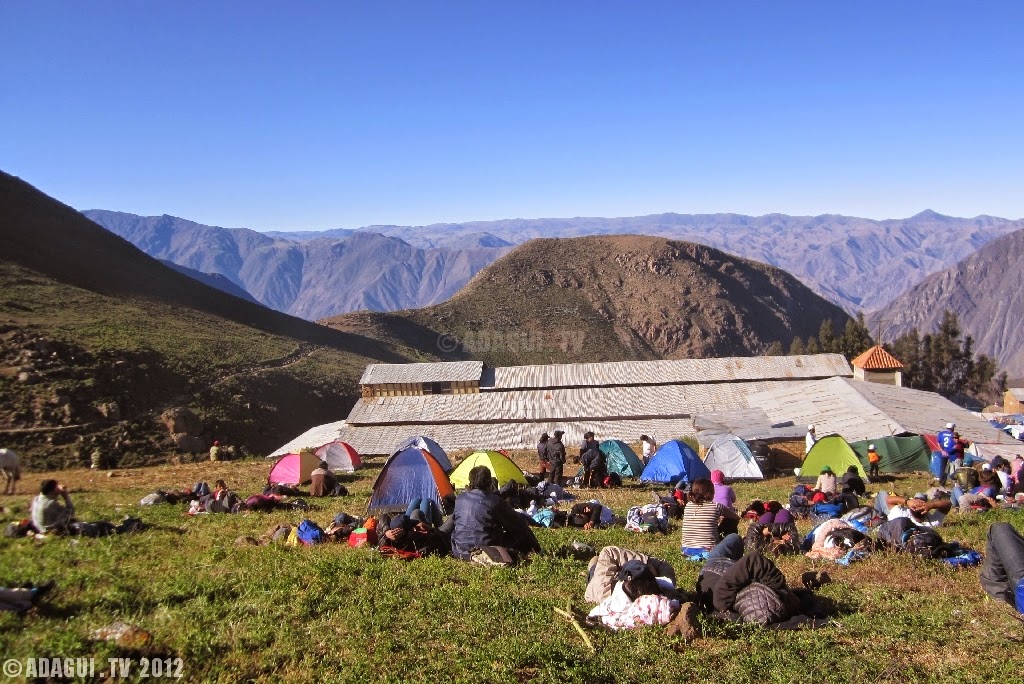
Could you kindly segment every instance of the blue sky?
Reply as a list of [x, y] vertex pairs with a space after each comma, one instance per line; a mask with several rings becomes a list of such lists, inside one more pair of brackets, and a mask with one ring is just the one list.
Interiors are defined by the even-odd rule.
[[0, 1], [0, 167], [78, 209], [103, 208], [149, 215], [167, 213], [209, 224], [287, 230], [526, 217], [624, 216], [666, 212], [839, 213], [880, 218], [908, 216], [928, 207], [951, 215], [1024, 217], [1024, 55], [1020, 48], [1023, 2], [436, 2], [24, 2]]

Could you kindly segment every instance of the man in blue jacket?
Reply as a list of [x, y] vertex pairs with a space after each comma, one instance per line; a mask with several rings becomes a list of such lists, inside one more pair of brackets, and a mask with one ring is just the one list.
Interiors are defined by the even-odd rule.
[[473, 549], [484, 546], [500, 546], [525, 554], [542, 550], [525, 517], [517, 512], [505, 501], [492, 490], [492, 473], [486, 466], [477, 466], [470, 470], [467, 491], [457, 497], [452, 518], [441, 529], [446, 532], [445, 527], [452, 524], [451, 535], [452, 555], [463, 560], [469, 560]]

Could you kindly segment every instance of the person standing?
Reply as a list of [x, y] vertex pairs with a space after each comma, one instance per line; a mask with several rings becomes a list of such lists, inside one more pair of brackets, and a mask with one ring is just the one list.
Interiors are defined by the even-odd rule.
[[552, 438], [547, 442], [546, 453], [548, 457], [550, 469], [548, 475], [548, 482], [555, 484], [562, 485], [563, 471], [563, 467], [566, 460], [566, 451], [562, 439], [565, 431], [559, 430], [555, 430]]
[[219, 441], [214, 441], [209, 453], [210, 461], [213, 462], [217, 462], [221, 460], [220, 455], [221, 450], [219, 445]]
[[640, 440], [642, 443], [642, 459], [645, 466], [647, 465], [657, 450], [657, 445], [654, 439], [647, 435], [645, 434], [640, 436]]
[[807, 433], [805, 439], [805, 455], [809, 453], [812, 448], [817, 441], [815, 426], [813, 424], [809, 424], [807, 429]]
[[869, 464], [869, 478], [875, 478], [879, 477], [880, 456], [877, 452], [874, 444], [869, 444], [867, 455]]
[[956, 438], [954, 433], [955, 427], [955, 423], [947, 423], [945, 428], [936, 434], [939, 450], [937, 453], [939, 457], [939, 462], [935, 464], [933, 474], [939, 479], [941, 487], [945, 485], [948, 475], [948, 469], [950, 461], [956, 447]]
[[550, 461], [547, 452], [547, 444], [550, 439], [549, 433], [544, 432], [540, 437], [537, 447], [537, 451], [539, 463], [539, 476], [543, 479], [545, 478], [550, 468]]
[[599, 445], [592, 431], [587, 431], [584, 436], [584, 440], [580, 448], [581, 461], [584, 468], [583, 487], [602, 487], [604, 478], [604, 454], [599, 450]]

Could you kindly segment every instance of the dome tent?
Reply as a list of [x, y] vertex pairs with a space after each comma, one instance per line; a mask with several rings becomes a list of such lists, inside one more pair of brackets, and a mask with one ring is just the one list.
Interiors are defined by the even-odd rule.
[[704, 461], [704, 465], [710, 470], [719, 470], [729, 479], [763, 480], [764, 476], [751, 451], [745, 442], [735, 435], [722, 435], [712, 444]]
[[321, 460], [326, 462], [329, 470], [336, 471], [352, 472], [361, 467], [361, 460], [357, 451], [347, 443], [336, 440], [322, 446], [315, 451], [316, 456]]
[[814, 445], [803, 461], [801, 468], [801, 479], [812, 481], [816, 480], [822, 469], [828, 466], [838, 478], [851, 466], [855, 466], [860, 477], [867, 479], [866, 473], [856, 453], [842, 436], [835, 434], [822, 436]]
[[454, 490], [446, 473], [434, 457], [427, 450], [409, 447], [391, 456], [385, 463], [373, 484], [372, 493], [368, 508], [368, 512], [404, 510], [414, 499], [429, 499], [434, 501], [440, 510], [445, 510], [444, 498], [454, 496]]
[[297, 485], [309, 482], [311, 473], [319, 466], [320, 458], [310, 452], [285, 454], [276, 460], [269, 473], [267, 481], [271, 484]]
[[523, 472], [517, 465], [506, 456], [498, 452], [492, 451], [479, 451], [473, 453], [465, 459], [451, 472], [450, 479], [453, 488], [465, 488], [469, 482], [469, 471], [478, 466], [486, 466], [498, 481], [499, 488], [510, 481], [514, 481], [523, 485], [528, 484]]
[[411, 447], [424, 450], [431, 454], [434, 458], [441, 466], [446, 473], [451, 471], [453, 467], [447, 454], [443, 448], [435, 441], [429, 437], [421, 435], [416, 435], [408, 438], [401, 443], [393, 450], [392, 455], [393, 456], [407, 448]]
[[672, 484], [682, 481], [689, 484], [698, 478], [710, 478], [710, 471], [704, 464], [692, 447], [680, 440], [672, 440], [662, 444], [643, 471], [640, 478], [641, 482], [663, 483]]

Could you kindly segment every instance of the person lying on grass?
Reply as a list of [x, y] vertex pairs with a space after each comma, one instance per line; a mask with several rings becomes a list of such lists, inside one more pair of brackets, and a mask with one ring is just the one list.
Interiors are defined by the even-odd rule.
[[591, 501], [575, 504], [570, 511], [567, 520], [568, 525], [575, 527], [579, 527], [588, 530], [600, 527], [601, 523], [601, 515], [604, 508], [601, 504]]

